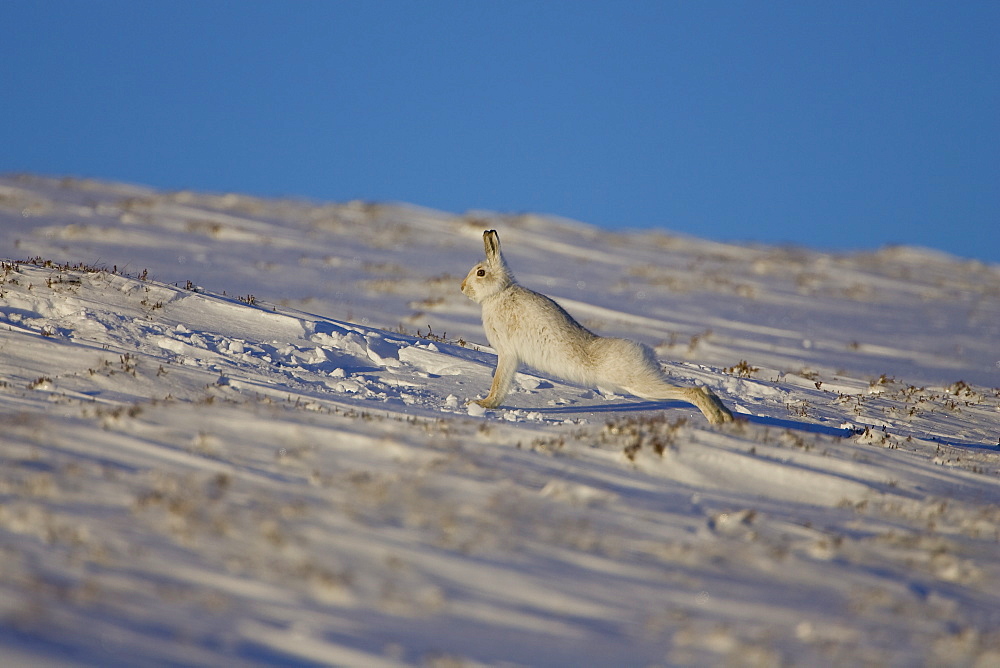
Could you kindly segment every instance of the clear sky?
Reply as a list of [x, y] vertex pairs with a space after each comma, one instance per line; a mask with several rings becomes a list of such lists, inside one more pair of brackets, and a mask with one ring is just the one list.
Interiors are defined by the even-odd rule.
[[899, 0], [604, 2], [368, 0], [350, 2], [170, 0], [74, 1], [5, 0], [0, 6], [0, 170], [114, 179], [153, 186], [330, 200], [402, 201], [457, 212], [473, 209], [554, 213], [608, 228], [654, 227], [715, 239], [797, 244], [833, 250], [872, 249], [895, 242], [922, 245], [1000, 263], [1000, 2]]

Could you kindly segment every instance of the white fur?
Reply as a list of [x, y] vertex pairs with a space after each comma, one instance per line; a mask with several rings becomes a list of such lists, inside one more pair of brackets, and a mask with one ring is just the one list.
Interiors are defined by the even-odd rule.
[[631, 340], [597, 336], [579, 324], [553, 300], [517, 284], [502, 255], [497, 231], [489, 230], [483, 234], [486, 259], [472, 268], [461, 284], [462, 292], [482, 306], [482, 317], [486, 336], [498, 355], [497, 367], [488, 397], [474, 402], [486, 408], [498, 407], [507, 394], [516, 371], [522, 363], [541, 371], [581, 385], [626, 393], [653, 400], [679, 400], [694, 404], [712, 424], [717, 424], [733, 420], [732, 415], [707, 387], [681, 388], [671, 385], [649, 347]]

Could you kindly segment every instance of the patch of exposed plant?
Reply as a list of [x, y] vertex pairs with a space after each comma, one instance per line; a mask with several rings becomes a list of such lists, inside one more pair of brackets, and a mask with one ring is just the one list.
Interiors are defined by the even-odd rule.
[[723, 369], [724, 372], [742, 378], [751, 378], [753, 374], [759, 372], [760, 368], [751, 366], [746, 360], [742, 360], [737, 364]]
[[686, 416], [671, 420], [661, 414], [654, 416], [628, 416], [607, 422], [600, 434], [601, 442], [622, 448], [624, 455], [633, 462], [641, 449], [647, 448], [662, 457], [668, 449], [676, 449], [677, 437], [688, 421]]

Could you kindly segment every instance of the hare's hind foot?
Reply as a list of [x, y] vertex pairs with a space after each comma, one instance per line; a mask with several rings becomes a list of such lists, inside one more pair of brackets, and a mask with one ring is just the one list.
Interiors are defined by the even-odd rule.
[[734, 419], [732, 414], [712, 391], [704, 387], [686, 388], [685, 393], [687, 400], [701, 410], [703, 414], [710, 423], [715, 425], [722, 424], [733, 421]]

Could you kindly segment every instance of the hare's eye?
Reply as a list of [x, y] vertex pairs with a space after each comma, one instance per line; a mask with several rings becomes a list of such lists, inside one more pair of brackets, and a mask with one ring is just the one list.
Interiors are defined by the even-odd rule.
[[481, 277], [484, 276], [485, 276], [486, 272], [484, 269], [479, 269], [477, 272], [477, 276]]

